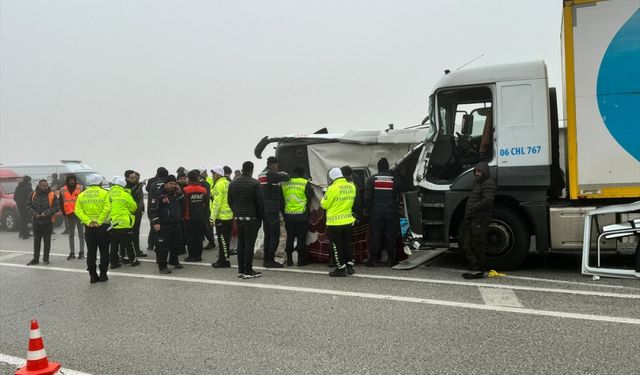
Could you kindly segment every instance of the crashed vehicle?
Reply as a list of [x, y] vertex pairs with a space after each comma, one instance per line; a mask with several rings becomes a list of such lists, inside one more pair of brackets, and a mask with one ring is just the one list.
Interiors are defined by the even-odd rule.
[[[255, 155], [259, 160], [269, 144], [275, 143], [275, 155], [279, 160], [280, 169], [290, 174], [298, 163], [305, 167], [316, 194], [311, 204], [310, 223], [307, 238], [308, 259], [313, 262], [327, 262], [329, 258], [329, 241], [326, 235], [324, 211], [320, 207], [323, 190], [329, 183], [328, 172], [331, 168], [349, 165], [353, 171], [353, 179], [359, 190], [359, 199], [363, 196], [365, 183], [368, 177], [377, 172], [377, 163], [380, 158], [387, 157], [391, 166], [402, 159], [407, 159], [407, 154], [414, 154], [417, 159], [423, 142], [429, 133], [427, 124], [404, 129], [394, 129], [391, 124], [387, 130], [350, 130], [344, 133], [329, 133], [325, 127], [312, 135], [294, 135], [272, 138], [266, 136], [259, 142], [254, 151]], [[368, 225], [364, 220], [357, 220], [353, 232], [353, 246], [355, 262], [361, 262], [367, 259]]]

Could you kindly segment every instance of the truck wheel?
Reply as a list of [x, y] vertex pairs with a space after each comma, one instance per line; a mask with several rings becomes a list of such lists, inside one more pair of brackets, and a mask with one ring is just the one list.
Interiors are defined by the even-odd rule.
[[[487, 236], [488, 250], [486, 257], [486, 267], [491, 269], [506, 270], [517, 268], [527, 257], [530, 245], [530, 234], [525, 221], [520, 215], [510, 208], [503, 206], [495, 206], [493, 218], [489, 225]], [[463, 242], [464, 234], [464, 226], [462, 222], [458, 232], [458, 248], [464, 254]]]
[[8, 231], [17, 231], [18, 229], [18, 217], [16, 213], [10, 210], [6, 210], [8, 211], [2, 216], [2, 228]]
[[487, 236], [488, 250], [486, 257], [487, 267], [503, 270], [513, 269], [518, 267], [526, 258], [529, 252], [531, 235], [524, 219], [516, 211], [504, 206], [496, 206], [494, 210], [494, 215], [489, 227]]

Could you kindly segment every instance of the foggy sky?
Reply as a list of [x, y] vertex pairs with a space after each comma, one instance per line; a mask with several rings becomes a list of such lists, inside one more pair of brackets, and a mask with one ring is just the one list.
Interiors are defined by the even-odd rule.
[[[157, 166], [164, 165], [172, 172], [180, 165], [190, 168], [227, 164], [236, 170], [244, 160], [253, 160], [253, 149], [263, 135], [308, 134], [326, 126], [334, 133], [353, 128], [385, 128], [391, 122], [398, 128], [417, 124], [426, 116], [428, 94], [445, 69], [454, 69], [483, 54], [471, 67], [544, 58], [547, 64], [551, 86], [561, 87], [561, 2], [557, 0], [531, 1], [440, 0], [356, 1], [333, 0], [205, 1], [185, 0], [59, 1], [0, 0], [0, 163], [57, 162], [62, 159], [82, 159], [108, 178], [129, 168], [141, 171], [144, 178], [154, 174]], [[259, 161], [255, 169], [260, 170], [265, 161]]]

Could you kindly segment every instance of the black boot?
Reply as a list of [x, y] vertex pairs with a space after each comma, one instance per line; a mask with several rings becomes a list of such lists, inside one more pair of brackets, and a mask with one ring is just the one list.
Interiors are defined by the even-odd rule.
[[90, 283], [97, 283], [99, 280], [99, 278], [95, 268], [91, 269], [89, 269], [90, 281]]
[[84, 253], [82, 250], [81, 253], [80, 251], [77, 259], [84, 259], [85, 255], [84, 257]]
[[106, 282], [108, 279], [106, 270], [105, 272], [101, 271], [98, 280], [100, 282]]
[[286, 261], [286, 265], [289, 267], [293, 266], [292, 251], [287, 251], [286, 253], [287, 257]]
[[346, 268], [335, 268], [335, 269], [329, 272], [329, 276], [332, 277], [346, 277], [347, 275], [347, 273]]

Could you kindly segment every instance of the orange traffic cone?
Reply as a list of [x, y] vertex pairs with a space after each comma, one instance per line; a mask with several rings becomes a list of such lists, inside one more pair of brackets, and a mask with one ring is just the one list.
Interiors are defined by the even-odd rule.
[[61, 363], [49, 362], [45, 351], [38, 324], [36, 320], [32, 320], [29, 338], [27, 361], [26, 366], [18, 370], [14, 375], [54, 375], [61, 367]]

